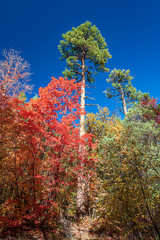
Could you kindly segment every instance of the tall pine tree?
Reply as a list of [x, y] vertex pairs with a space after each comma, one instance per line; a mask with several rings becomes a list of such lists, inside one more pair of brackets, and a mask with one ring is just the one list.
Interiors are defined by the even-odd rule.
[[[94, 76], [99, 72], [103, 72], [107, 71], [106, 65], [108, 58], [112, 58], [107, 48], [107, 45], [105, 41], [97, 27], [88, 21], [75, 28], [73, 26], [72, 30], [68, 31], [67, 33], [62, 35], [63, 39], [60, 43], [59, 48], [62, 55], [61, 60], [66, 60], [67, 66], [63, 73], [65, 77], [70, 78], [74, 78], [82, 82], [81, 93], [81, 105], [80, 128], [80, 136], [83, 136], [85, 133], [84, 122], [85, 100], [85, 92], [86, 82], [90, 83], [94, 83]], [[83, 179], [83, 170], [78, 176], [77, 201], [77, 211], [78, 215], [85, 215], [85, 206], [84, 189], [85, 187]], [[83, 150], [81, 146], [82, 160], [83, 158]], [[81, 168], [83, 169], [83, 164], [81, 164]]]
[[133, 78], [130, 74], [130, 70], [113, 69], [111, 72], [108, 79], [107, 80], [111, 85], [105, 92], [107, 98], [112, 98], [114, 97], [121, 102], [123, 107], [122, 110], [120, 107], [120, 109], [126, 116], [127, 112], [127, 104], [132, 103], [137, 100], [143, 97], [143, 95], [140, 90], [137, 93], [137, 89], [134, 87], [133, 86], [131, 81]]

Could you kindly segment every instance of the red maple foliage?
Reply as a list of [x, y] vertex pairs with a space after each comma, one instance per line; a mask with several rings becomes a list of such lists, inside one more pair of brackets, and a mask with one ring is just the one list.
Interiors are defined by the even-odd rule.
[[80, 140], [79, 133], [78, 123], [80, 112], [79, 100], [80, 92], [80, 83], [75, 83], [75, 80], [68, 80], [63, 78], [55, 79], [53, 77], [47, 87], [39, 89], [39, 97], [36, 99], [31, 99], [27, 104], [17, 98], [9, 98], [3, 91], [0, 95], [1, 104], [1, 130], [2, 136], [1, 143], [3, 151], [1, 153], [1, 174], [0, 183], [2, 195], [0, 213], [1, 216], [0, 221], [1, 227], [5, 229], [19, 227], [26, 229], [30, 227], [37, 227], [41, 229], [49, 228], [50, 224], [56, 225], [59, 217], [60, 209], [65, 211], [70, 203], [72, 195], [76, 190], [77, 178], [77, 173], [82, 164], [79, 163], [83, 160], [79, 158], [79, 145], [85, 144], [85, 156], [83, 159], [84, 172], [86, 170], [87, 174], [91, 174], [91, 168], [95, 164], [88, 150], [92, 145], [92, 140], [91, 136], [87, 134]]
[[158, 124], [160, 124], [160, 104], [158, 104], [158, 100], [154, 98], [145, 98], [147, 99], [142, 99], [141, 101], [141, 105], [144, 109], [148, 109], [149, 110], [145, 112], [144, 117], [147, 120], [156, 120], [154, 121]]

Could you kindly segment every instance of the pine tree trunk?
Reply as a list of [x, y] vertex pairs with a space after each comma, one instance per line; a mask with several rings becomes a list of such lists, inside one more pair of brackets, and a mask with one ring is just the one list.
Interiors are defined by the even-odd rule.
[[124, 93], [121, 87], [121, 95], [123, 107], [125, 116], [126, 116], [127, 112], [126, 101], [125, 100]]
[[[86, 211], [85, 210], [85, 186], [84, 177], [84, 173], [83, 169], [84, 165], [83, 160], [84, 162], [84, 146], [81, 145], [79, 148], [80, 156], [80, 170], [78, 174], [77, 194], [77, 202], [76, 211], [77, 217], [84, 216]], [[82, 59], [82, 79], [81, 96], [81, 108], [82, 112], [80, 116], [80, 137], [82, 137], [85, 133], [84, 119], [85, 103], [85, 55]]]
[[[83, 63], [82, 68], [82, 80], [81, 95], [81, 109], [84, 113], [85, 109], [85, 63]], [[80, 137], [81, 137], [85, 134], [84, 119], [85, 116], [83, 112], [80, 116]]]

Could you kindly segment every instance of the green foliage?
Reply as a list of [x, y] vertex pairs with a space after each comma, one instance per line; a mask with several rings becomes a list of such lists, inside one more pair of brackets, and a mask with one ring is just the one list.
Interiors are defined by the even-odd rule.
[[86, 79], [89, 83], [94, 82], [94, 76], [98, 71], [102, 72], [107, 70], [106, 65], [108, 58], [112, 58], [108, 51], [106, 43], [100, 32], [95, 25], [93, 25], [88, 21], [75, 28], [73, 27], [71, 31], [69, 31], [65, 34], [62, 35], [63, 39], [60, 43], [59, 47], [58, 47], [62, 55], [61, 60], [66, 60], [67, 64], [67, 68], [63, 73], [66, 77], [70, 78], [81, 79], [82, 73], [82, 59], [86, 60], [88, 66], [85, 67]]
[[139, 118], [138, 107], [132, 110], [132, 117], [134, 112], [135, 117], [133, 120], [129, 112], [122, 124], [119, 122], [115, 122], [108, 131], [106, 138], [103, 138], [99, 145], [99, 158], [100, 160], [98, 172], [101, 180], [101, 189], [100, 196], [101, 200], [99, 206], [102, 218], [110, 220], [115, 223], [115, 225], [120, 226], [126, 234], [126, 239], [132, 239], [133, 234], [138, 239], [159, 239], [159, 234], [160, 223], [158, 218], [159, 214], [160, 198], [160, 190], [159, 186], [160, 180], [160, 167], [159, 162], [160, 158], [159, 145], [159, 127], [153, 120], [149, 121], [143, 121], [142, 118]]
[[140, 92], [139, 90], [138, 93], [136, 88], [132, 86], [132, 82], [131, 81], [133, 78], [134, 77], [130, 75], [130, 70], [127, 70], [116, 69], [112, 70], [107, 81], [107, 82], [111, 84], [111, 87], [108, 87], [108, 88], [105, 92], [107, 98], [111, 98], [116, 97], [116, 100], [120, 101], [124, 107], [125, 103], [127, 106], [127, 104], [132, 103], [139, 100], [140, 99], [145, 95]]
[[26, 100], [26, 96], [24, 92], [22, 92], [19, 94], [19, 98], [18, 96], [19, 100], [21, 100], [23, 102], [27, 101]]
[[120, 100], [121, 98], [121, 88], [126, 96], [129, 98], [131, 94], [131, 99], [136, 99], [136, 96], [133, 94], [136, 93], [136, 89], [132, 87], [131, 82], [131, 81], [133, 78], [130, 74], [130, 72], [131, 71], [122, 69], [124, 70], [118, 69], [120, 70], [115, 69], [111, 71], [111, 74], [110, 74], [108, 79], [107, 80], [108, 83], [111, 83], [113, 89], [109, 88], [105, 91], [107, 97], [110, 98], [115, 97], [119, 97]]

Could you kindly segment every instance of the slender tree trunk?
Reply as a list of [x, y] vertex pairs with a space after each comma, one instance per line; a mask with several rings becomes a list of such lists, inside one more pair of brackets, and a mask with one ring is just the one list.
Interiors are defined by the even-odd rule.
[[[77, 193], [77, 202], [76, 211], [77, 217], [84, 216], [86, 211], [85, 210], [85, 193], [84, 195], [85, 190], [84, 173], [83, 169], [84, 165], [83, 160], [84, 162], [84, 146], [81, 145], [79, 148], [80, 156], [80, 170], [78, 174], [78, 178]], [[82, 79], [81, 96], [81, 110], [82, 112], [80, 116], [80, 137], [82, 137], [85, 133], [84, 119], [85, 103], [85, 54], [82, 59]]]
[[124, 113], [126, 117], [127, 112], [126, 101], [125, 100], [124, 93], [121, 87], [121, 94], [122, 102], [124, 110]]
[[84, 135], [85, 134], [84, 119], [85, 116], [83, 112], [85, 111], [85, 60], [82, 60], [82, 80], [81, 95], [81, 110], [83, 111], [81, 115], [80, 116], [80, 137]]

